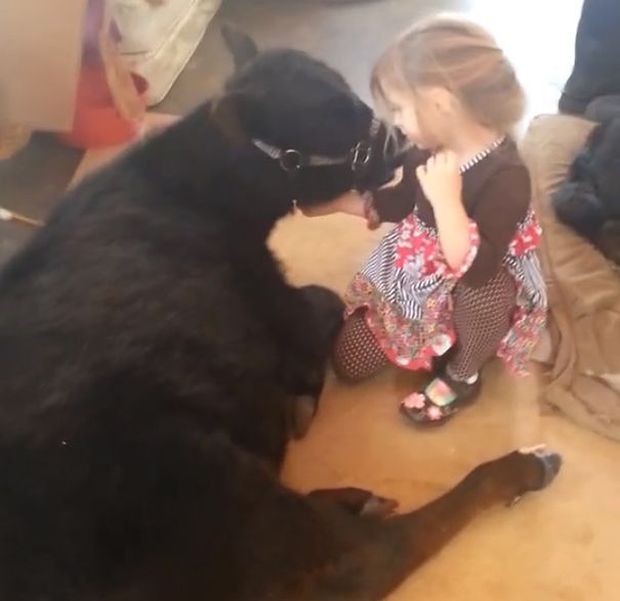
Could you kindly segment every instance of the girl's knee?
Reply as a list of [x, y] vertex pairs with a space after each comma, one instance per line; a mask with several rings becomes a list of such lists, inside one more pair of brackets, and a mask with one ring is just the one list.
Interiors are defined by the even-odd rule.
[[373, 376], [387, 364], [387, 360], [372, 339], [361, 339], [352, 335], [351, 328], [344, 328], [338, 338], [332, 356], [332, 366], [335, 374], [339, 380], [348, 383], [358, 383]]
[[343, 345], [341, 339], [339, 339], [332, 355], [332, 367], [336, 377], [341, 381], [350, 384], [358, 383], [370, 376], [367, 372], [358, 358], [351, 354], [350, 349]]

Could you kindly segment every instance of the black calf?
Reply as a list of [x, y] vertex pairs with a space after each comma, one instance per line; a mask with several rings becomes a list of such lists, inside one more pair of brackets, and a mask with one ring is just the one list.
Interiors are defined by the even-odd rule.
[[[353, 186], [377, 186], [390, 177], [395, 152], [385, 130], [333, 70], [297, 51], [278, 51], [256, 56], [252, 40], [229, 34], [240, 68], [222, 94], [167, 131], [136, 148], [68, 193], [49, 222], [0, 274], [0, 599], [14, 601], [293, 601], [378, 600], [435, 551], [480, 509], [544, 485], [559, 467], [553, 455], [518, 453], [478, 469], [448, 496], [413, 514], [382, 520], [394, 505], [363, 491], [325, 491], [305, 498], [278, 484], [277, 475], [290, 435], [303, 433], [322, 388], [324, 363], [343, 309], [337, 296], [320, 288], [299, 290], [287, 284], [265, 242], [274, 223], [290, 211], [293, 203], [323, 203]], [[277, 151], [293, 150], [283, 163]]]

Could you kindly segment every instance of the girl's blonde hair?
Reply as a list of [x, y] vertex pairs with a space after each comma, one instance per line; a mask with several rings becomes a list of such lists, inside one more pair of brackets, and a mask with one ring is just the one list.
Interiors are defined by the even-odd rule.
[[506, 133], [510, 132], [521, 118], [525, 107], [525, 97], [512, 66], [495, 40], [484, 28], [459, 16], [438, 15], [419, 22], [399, 37], [382, 55], [372, 71], [371, 88], [376, 100], [383, 104], [389, 104], [385, 86], [394, 86], [414, 93], [422, 87], [442, 87], [453, 93], [471, 117], [481, 125]]

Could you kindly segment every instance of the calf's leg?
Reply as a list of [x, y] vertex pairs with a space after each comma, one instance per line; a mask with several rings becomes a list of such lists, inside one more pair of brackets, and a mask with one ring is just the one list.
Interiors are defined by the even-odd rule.
[[357, 533], [361, 538], [346, 551], [316, 579], [313, 595], [306, 598], [316, 601], [378, 601], [399, 585], [410, 573], [434, 555], [474, 518], [483, 511], [497, 504], [508, 505], [525, 493], [543, 488], [551, 482], [560, 469], [561, 461], [559, 456], [539, 449], [513, 453], [477, 467], [451, 491], [416, 511], [383, 521], [373, 520], [360, 521]]
[[302, 359], [298, 357], [291, 357], [294, 364], [291, 368], [291, 372], [295, 374], [293, 395], [289, 421], [291, 435], [297, 439], [303, 438], [307, 432], [318, 408], [318, 402], [324, 383], [326, 365], [339, 330], [343, 321], [344, 305], [341, 299], [331, 290], [318, 286], [307, 286], [300, 289], [301, 296], [308, 308], [308, 322], [304, 324], [307, 330], [307, 337], [315, 349], [310, 358]]
[[[450, 492], [418, 510], [385, 520], [360, 511], [360, 503], [368, 495], [354, 489], [323, 492], [302, 496], [284, 487], [251, 456], [222, 441], [204, 448], [204, 465], [200, 461], [201, 452], [176, 457], [187, 466], [176, 465], [175, 472], [198, 475], [204, 470], [206, 484], [177, 491], [173, 497], [178, 505], [166, 516], [175, 516], [174, 528], [170, 528], [170, 538], [162, 540], [155, 556], [159, 561], [145, 565], [139, 579], [132, 582], [124, 591], [125, 597], [109, 597], [110, 601], [195, 601], [208, 598], [229, 601], [379, 601], [395, 588], [416, 568], [435, 554], [476, 515], [494, 504], [506, 504], [528, 491], [541, 489], [551, 481], [559, 469], [560, 457], [541, 451], [514, 453], [478, 467]], [[159, 519], [151, 521], [156, 526], [163, 521]], [[193, 444], [204, 445], [199, 439]]]

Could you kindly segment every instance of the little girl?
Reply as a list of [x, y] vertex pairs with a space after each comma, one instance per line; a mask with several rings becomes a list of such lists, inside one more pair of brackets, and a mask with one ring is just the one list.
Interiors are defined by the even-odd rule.
[[414, 26], [387, 49], [374, 69], [371, 86], [376, 100], [387, 107], [394, 123], [414, 145], [405, 163], [400, 183], [361, 197], [355, 190], [332, 202], [323, 212], [342, 211], [366, 217], [371, 228], [385, 221], [399, 224], [387, 234], [349, 286], [346, 296], [347, 318], [335, 351], [335, 366], [338, 376], [355, 381], [366, 378], [390, 363], [408, 370], [426, 369], [434, 372], [430, 384], [401, 401], [401, 412], [415, 424], [441, 424], [477, 397], [481, 387], [480, 368], [497, 353], [514, 372], [524, 373], [530, 353], [545, 324], [546, 296], [536, 252], [540, 231], [530, 206], [530, 179], [509, 133], [523, 115], [524, 96], [511, 65], [492, 37], [479, 26], [457, 17], [434, 17]]

